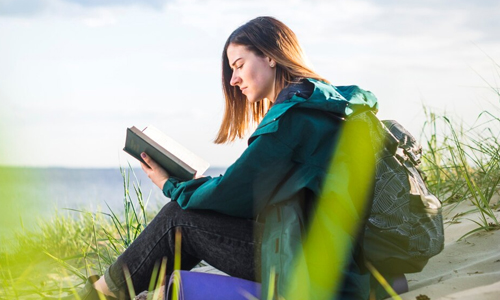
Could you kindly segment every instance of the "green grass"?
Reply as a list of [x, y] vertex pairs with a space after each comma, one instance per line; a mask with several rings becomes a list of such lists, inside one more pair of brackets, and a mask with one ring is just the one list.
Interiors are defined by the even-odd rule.
[[49, 220], [39, 221], [36, 231], [23, 229], [15, 233], [13, 241], [8, 245], [3, 244], [0, 253], [0, 299], [39, 299], [42, 295], [58, 294], [78, 289], [89, 275], [94, 274], [102, 275], [107, 267], [127, 248], [140, 233], [147, 224], [154, 212], [147, 212], [147, 202], [131, 167], [126, 170], [121, 168], [124, 186], [123, 205], [123, 212], [114, 211], [93, 213], [86, 211], [72, 211], [58, 212]]
[[483, 230], [487, 231], [500, 229], [499, 221], [493, 212], [498, 209], [498, 204], [494, 200], [500, 195], [500, 119], [495, 115], [500, 115], [500, 105], [496, 104], [491, 111], [484, 111], [480, 113], [472, 125], [466, 127], [462, 124], [458, 124], [450, 117], [444, 114], [439, 116], [426, 110], [427, 116], [427, 121], [423, 130], [426, 149], [424, 153], [423, 169], [427, 177], [428, 186], [441, 200], [445, 206], [455, 206], [464, 201], [469, 201], [474, 205], [470, 211], [457, 215], [449, 222], [456, 222], [459, 217], [467, 217], [468, 213], [479, 212], [479, 220], [470, 220], [479, 226], [475, 229], [464, 234], [461, 239], [475, 232]]

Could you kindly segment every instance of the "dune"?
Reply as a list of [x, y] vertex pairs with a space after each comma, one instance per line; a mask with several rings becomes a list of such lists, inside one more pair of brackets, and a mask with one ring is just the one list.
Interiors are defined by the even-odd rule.
[[[500, 299], [500, 230], [486, 231], [479, 231], [464, 238], [460, 239], [466, 233], [479, 227], [474, 221], [480, 222], [480, 212], [469, 212], [476, 208], [469, 201], [464, 201], [457, 205], [449, 205], [444, 208], [445, 224], [445, 248], [438, 256], [432, 257], [422, 272], [414, 274], [407, 274], [409, 292], [401, 295], [402, 299], [414, 300], [439, 299], [470, 299], [477, 300]], [[500, 221], [500, 212], [497, 208], [495, 215]]]

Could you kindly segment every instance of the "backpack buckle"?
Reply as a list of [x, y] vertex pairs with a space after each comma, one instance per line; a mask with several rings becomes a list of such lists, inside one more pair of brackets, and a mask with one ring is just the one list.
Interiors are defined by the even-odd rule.
[[415, 166], [419, 165], [421, 162], [421, 161], [420, 157], [415, 154], [411, 149], [408, 149], [404, 148], [403, 151], [405, 154], [413, 164]]

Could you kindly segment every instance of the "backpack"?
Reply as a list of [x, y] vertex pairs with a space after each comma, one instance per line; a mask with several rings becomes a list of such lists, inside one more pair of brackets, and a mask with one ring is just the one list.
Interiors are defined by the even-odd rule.
[[384, 140], [384, 147], [376, 152], [376, 162], [373, 201], [365, 226], [363, 242], [363, 252], [365, 260], [369, 261], [379, 272], [385, 275], [390, 275], [419, 272], [424, 268], [430, 258], [441, 252], [444, 246], [443, 219], [441, 209], [441, 202], [427, 189], [419, 167], [422, 151], [421, 147], [410, 133], [397, 122], [392, 120], [379, 121], [372, 112], [368, 112], [373, 123], [378, 127], [376, 131]]

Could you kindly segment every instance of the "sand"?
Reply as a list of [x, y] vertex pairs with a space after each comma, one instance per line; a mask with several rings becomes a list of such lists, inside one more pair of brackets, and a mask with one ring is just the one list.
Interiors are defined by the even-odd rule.
[[[480, 231], [460, 240], [458, 239], [465, 234], [479, 226], [471, 220], [480, 221], [480, 216], [478, 212], [469, 213], [455, 218], [452, 218], [458, 214], [469, 211], [476, 208], [467, 202], [463, 202], [459, 205], [448, 206], [444, 208], [445, 224], [445, 248], [440, 254], [432, 258], [422, 272], [415, 274], [407, 274], [410, 292], [401, 295], [401, 299], [416, 299], [420, 295], [425, 295], [432, 300], [439, 299], [470, 299], [477, 300], [500, 299], [500, 230], [488, 231]], [[498, 220], [500, 220], [500, 211], [495, 211]]]

